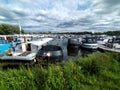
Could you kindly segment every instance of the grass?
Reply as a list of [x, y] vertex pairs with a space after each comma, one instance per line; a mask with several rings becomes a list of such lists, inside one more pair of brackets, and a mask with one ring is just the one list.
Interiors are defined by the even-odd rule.
[[27, 68], [27, 69], [23, 67], [19, 69], [9, 69], [4, 71], [0, 71], [0, 89], [3, 90], [120, 90], [120, 54], [108, 53], [104, 54], [95, 54], [91, 56], [84, 58], [80, 58], [74, 61], [71, 60], [67, 62], [61, 64], [61, 63], [56, 65], [52, 64], [47, 67], [49, 68], [45, 68], [40, 65], [37, 65], [31, 69], [32, 68]]

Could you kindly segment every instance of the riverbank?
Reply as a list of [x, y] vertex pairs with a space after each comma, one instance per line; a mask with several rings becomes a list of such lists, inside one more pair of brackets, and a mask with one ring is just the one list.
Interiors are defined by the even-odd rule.
[[48, 68], [45, 68], [40, 65], [34, 66], [36, 67], [25, 69], [27, 68], [13, 69], [9, 69], [4, 71], [0, 71], [0, 89], [3, 90], [119, 90], [120, 82], [120, 76], [119, 78], [120, 72], [120, 54], [108, 53], [103, 53], [99, 54], [94, 54], [84, 58], [79, 58], [76, 60], [70, 60], [67, 62], [54, 65], [54, 64], [48, 66]]

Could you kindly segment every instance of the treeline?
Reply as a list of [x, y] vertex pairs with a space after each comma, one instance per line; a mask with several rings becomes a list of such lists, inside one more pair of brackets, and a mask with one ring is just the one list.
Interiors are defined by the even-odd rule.
[[[105, 34], [103, 35], [108, 35], [115, 36], [113, 35], [117, 36], [120, 36], [120, 31], [114, 31], [100, 32], [93, 32], [95, 33], [91, 32], [85, 31], [83, 32], [53, 32], [55, 33], [51, 32], [32, 32], [32, 34], [73, 34], [80, 35], [89, 34], [100, 35]], [[30, 34], [31, 34], [31, 32], [27, 32]]]
[[95, 33], [84, 31], [86, 32], [72, 32], [60, 33], [57, 34], [76, 34], [78, 35], [79, 33], [80, 35], [89, 34], [100, 35], [104, 34], [105, 35], [115, 36], [113, 35], [118, 36], [120, 35], [120, 31], [113, 31], [101, 32], [93, 32]]
[[[114, 35], [119, 36], [120, 34], [120, 30], [118, 31], [114, 31], [100, 32], [93, 32], [95, 33], [86, 31], [82, 32], [55, 32], [53, 33], [49, 31], [50, 32], [32, 32], [32, 34], [78, 34], [76, 35], [81, 34], [79, 35], [90, 34], [99, 35], [103, 34], [108, 35], [112, 35], [113, 36]], [[7, 24], [0, 24], [0, 34], [2, 35], [15, 34], [19, 34], [20, 32], [19, 26], [15, 26]], [[23, 29], [22, 28], [21, 33], [25, 33]], [[30, 33], [31, 35], [31, 32], [27, 32]]]
[[92, 34], [92, 32], [89, 32], [86, 31], [82, 32], [69, 32], [57, 33], [60, 34], [82, 34], [80, 35], [88, 34]]
[[107, 31], [109, 32], [105, 32], [104, 34], [113, 36], [114, 35], [119, 36], [120, 35], [120, 31]]
[[[19, 34], [20, 32], [20, 30], [18, 26], [15, 26], [7, 24], [0, 24], [0, 34], [2, 35], [15, 34]], [[22, 28], [21, 33], [24, 33], [23, 29]]]
[[86, 31], [84, 32], [27, 32], [30, 34], [84, 34], [82, 35], [87, 34], [92, 34], [92, 32], [88, 32]]

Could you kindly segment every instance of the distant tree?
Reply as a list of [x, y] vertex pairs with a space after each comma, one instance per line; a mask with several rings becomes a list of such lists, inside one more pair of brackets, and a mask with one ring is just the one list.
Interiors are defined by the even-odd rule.
[[104, 33], [100, 32], [95, 32], [95, 35], [102, 35]]
[[119, 36], [120, 36], [120, 31], [108, 31], [103, 34], [114, 36], [112, 35]]
[[[0, 34], [4, 35], [7, 34], [19, 34], [20, 32], [20, 31], [18, 26], [15, 26], [7, 24], [1, 24], [0, 27]], [[21, 33], [25, 33], [24, 32], [22, 28]]]

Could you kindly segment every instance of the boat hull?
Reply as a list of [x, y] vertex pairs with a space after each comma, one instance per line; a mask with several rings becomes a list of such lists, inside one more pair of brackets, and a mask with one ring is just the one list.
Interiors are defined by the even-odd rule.
[[98, 44], [92, 44], [84, 43], [80, 45], [82, 46], [81, 47], [85, 49], [89, 49], [94, 50], [98, 49]]
[[101, 51], [106, 52], [111, 52], [120, 53], [120, 49], [112, 48], [113, 47], [108, 47], [103, 45], [99, 45], [98, 49]]

